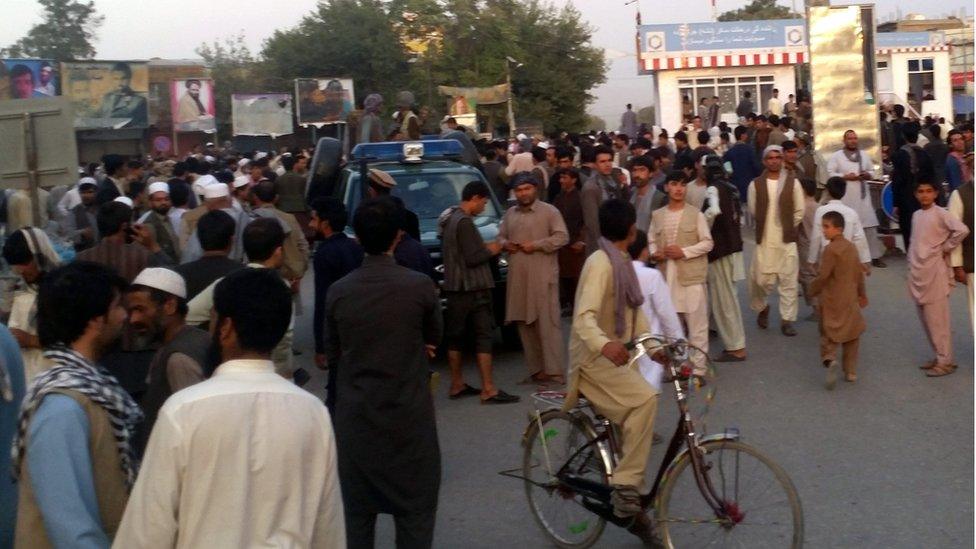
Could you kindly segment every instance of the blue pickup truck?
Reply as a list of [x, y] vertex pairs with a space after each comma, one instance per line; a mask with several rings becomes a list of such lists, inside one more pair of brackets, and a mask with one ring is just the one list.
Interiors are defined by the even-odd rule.
[[[411, 142], [383, 142], [356, 145], [350, 153], [348, 162], [339, 166], [338, 141], [320, 142], [310, 167], [308, 197], [310, 201], [316, 196], [329, 195], [340, 198], [352, 214], [366, 195], [366, 175], [369, 169], [379, 169], [389, 174], [398, 183], [391, 193], [402, 200], [407, 208], [418, 216], [421, 242], [430, 255], [435, 267], [436, 281], [440, 284], [443, 274], [441, 241], [438, 235], [438, 218], [446, 209], [459, 204], [463, 188], [471, 181], [487, 182], [482, 172], [471, 159], [470, 143], [451, 139], [432, 138]], [[503, 341], [508, 345], [518, 345], [517, 331], [504, 325], [507, 260], [501, 256], [493, 259], [491, 265], [495, 280], [494, 309], [497, 325], [502, 328]], [[473, 220], [486, 243], [497, 239], [503, 210], [498, 198], [492, 195], [485, 211]], [[351, 236], [353, 229], [347, 228]]]

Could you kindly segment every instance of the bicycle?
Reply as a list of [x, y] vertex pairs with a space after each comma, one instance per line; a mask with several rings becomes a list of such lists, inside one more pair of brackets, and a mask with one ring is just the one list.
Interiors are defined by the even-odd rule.
[[[689, 411], [688, 391], [691, 369], [687, 362], [688, 354], [698, 350], [684, 341], [643, 334], [627, 346], [635, 351], [627, 367], [631, 367], [640, 357], [662, 351], [666, 354], [664, 383], [672, 383], [679, 412], [679, 420], [649, 494], [641, 499], [644, 512], [652, 508], [655, 529], [666, 547], [803, 547], [803, 515], [799, 497], [785, 470], [757, 450], [739, 441], [739, 432], [733, 429], [707, 436], [699, 436]], [[550, 407], [542, 412], [537, 408], [523, 436], [524, 457], [521, 471], [530, 508], [537, 523], [556, 546], [569, 549], [589, 548], [601, 537], [607, 521], [625, 528], [635, 519], [617, 517], [610, 502], [613, 471], [620, 456], [619, 431], [610, 421], [596, 413], [582, 395], [573, 411], [561, 411], [565, 393], [543, 391], [532, 395], [537, 402]], [[741, 484], [748, 478], [757, 478], [756, 482]]]

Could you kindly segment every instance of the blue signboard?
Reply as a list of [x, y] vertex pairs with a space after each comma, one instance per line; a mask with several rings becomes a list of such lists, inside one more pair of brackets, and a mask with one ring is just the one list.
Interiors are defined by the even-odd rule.
[[715, 22], [651, 25], [639, 26], [642, 52], [651, 53], [675, 53], [685, 51], [720, 51], [793, 47], [803, 47], [807, 45], [803, 19], [782, 20]]
[[927, 47], [931, 45], [940, 45], [944, 44], [944, 35], [941, 33], [919, 32], [880, 32], [875, 35], [876, 48]]

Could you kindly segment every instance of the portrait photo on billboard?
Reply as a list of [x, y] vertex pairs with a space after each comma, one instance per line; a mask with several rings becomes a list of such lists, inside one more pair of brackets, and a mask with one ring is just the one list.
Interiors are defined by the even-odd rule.
[[353, 80], [346, 78], [309, 78], [307, 79], [296, 79], [296, 95], [298, 106], [298, 120], [300, 125], [339, 123], [347, 121], [349, 114], [353, 108], [354, 99]]
[[178, 79], [172, 81], [170, 86], [170, 104], [173, 117], [174, 130], [181, 132], [193, 132], [200, 131], [209, 133], [216, 131], [215, 116], [215, 102], [213, 90], [213, 81], [209, 79]]
[[148, 65], [144, 62], [108, 61], [91, 62], [71, 62], [63, 64], [62, 93], [70, 98], [75, 111], [75, 127], [97, 129], [142, 128], [148, 127]]
[[60, 95], [60, 80], [57, 63], [49, 60], [29, 59], [1, 59], [0, 66], [0, 99], [23, 99], [52, 97]]

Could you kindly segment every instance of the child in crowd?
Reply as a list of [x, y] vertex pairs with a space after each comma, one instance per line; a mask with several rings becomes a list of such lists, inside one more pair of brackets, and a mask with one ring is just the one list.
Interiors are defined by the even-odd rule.
[[952, 374], [958, 366], [953, 362], [948, 298], [953, 281], [948, 259], [949, 255], [970, 232], [965, 224], [940, 207], [935, 207], [938, 190], [934, 183], [922, 181], [916, 185], [915, 196], [922, 207], [912, 215], [912, 236], [908, 252], [909, 270], [909, 291], [916, 304], [918, 313], [936, 357], [920, 367], [930, 378]]
[[845, 220], [841, 212], [829, 211], [822, 216], [821, 227], [824, 239], [830, 241], [823, 251], [817, 276], [810, 284], [810, 295], [818, 297], [821, 356], [822, 364], [827, 368], [826, 386], [829, 391], [835, 387], [837, 379], [837, 345], [843, 346], [843, 368], [846, 381], [853, 382], [857, 380], [856, 369], [860, 335], [866, 328], [860, 309], [866, 307], [868, 302], [865, 290], [864, 275], [857, 251], [852, 243], [843, 236]]

